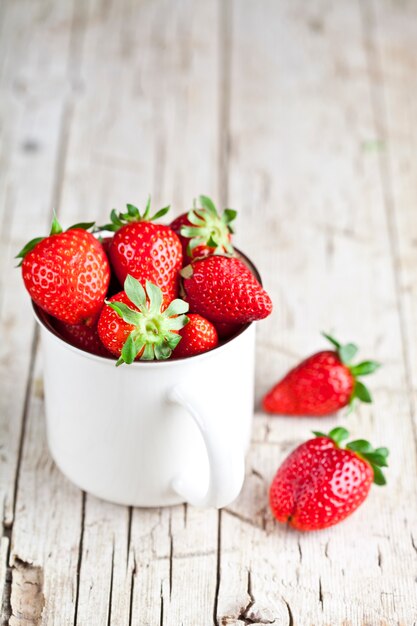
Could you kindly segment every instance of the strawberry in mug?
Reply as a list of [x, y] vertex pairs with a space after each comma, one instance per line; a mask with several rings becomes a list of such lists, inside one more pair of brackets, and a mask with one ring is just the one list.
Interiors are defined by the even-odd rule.
[[[34, 302], [51, 316], [51, 325], [61, 337], [79, 349], [105, 357], [111, 354], [118, 358], [117, 364], [150, 359], [187, 358], [216, 348], [221, 341], [237, 334], [250, 322], [264, 318], [272, 312], [272, 302], [250, 268], [237, 255], [231, 244], [231, 223], [237, 212], [228, 208], [220, 215], [209, 197], [199, 196], [201, 206], [183, 214], [169, 226], [153, 223], [168, 212], [168, 206], [151, 215], [149, 199], [144, 212], [128, 203], [126, 212], [111, 211], [111, 221], [98, 229], [112, 234], [97, 238], [87, 230], [94, 226], [93, 222], [76, 224], [64, 232], [55, 217], [49, 237], [33, 239], [19, 254], [25, 285]], [[187, 304], [179, 298], [180, 287]]]

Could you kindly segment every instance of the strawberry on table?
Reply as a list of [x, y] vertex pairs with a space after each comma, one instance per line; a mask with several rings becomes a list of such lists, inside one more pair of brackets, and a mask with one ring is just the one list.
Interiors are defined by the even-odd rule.
[[197, 314], [190, 314], [187, 316], [189, 321], [179, 332], [181, 340], [173, 352], [173, 357], [187, 357], [203, 353], [216, 347], [219, 343], [217, 331], [213, 324], [203, 317]]
[[188, 323], [188, 318], [184, 315], [188, 310], [188, 304], [182, 300], [176, 298], [163, 311], [163, 295], [161, 289], [147, 280], [144, 289], [139, 281], [128, 275], [124, 283], [124, 290], [110, 299], [103, 308], [98, 323], [98, 332], [100, 339], [107, 350], [119, 358], [116, 365], [124, 363], [131, 364], [135, 359], [148, 360], [164, 360], [169, 358], [182, 337], [177, 333]]
[[82, 324], [93, 325], [100, 311], [109, 285], [110, 271], [108, 260], [101, 244], [87, 229], [95, 223], [77, 224], [64, 231], [54, 215], [50, 236], [35, 238], [27, 244], [16, 257], [22, 259], [21, 263], [23, 279], [27, 290], [35, 303], [49, 314], [68, 324]]
[[202, 195], [199, 198], [200, 208], [193, 208], [187, 213], [183, 213], [171, 223], [171, 228], [179, 235], [183, 248], [183, 255], [186, 260], [191, 261], [192, 259], [204, 257], [213, 254], [222, 254], [227, 253], [233, 255], [234, 251], [231, 242], [231, 235], [233, 231], [230, 224], [236, 218], [237, 212], [232, 209], [225, 209], [220, 216], [213, 202], [209, 197]]
[[178, 273], [182, 266], [182, 248], [180, 240], [174, 231], [169, 226], [157, 224], [152, 222], [168, 212], [169, 207], [165, 207], [151, 217], [150, 210], [150, 201], [149, 199], [146, 208], [143, 214], [131, 204], [127, 204], [127, 212], [117, 214], [114, 209], [111, 213], [111, 223], [103, 226], [101, 230], [107, 230], [115, 233], [108, 247], [110, 262], [119, 281], [122, 286], [128, 274], [139, 280], [143, 288], [148, 280], [162, 289], [165, 307], [178, 296], [179, 277]]
[[352, 343], [342, 345], [330, 335], [323, 334], [332, 343], [335, 349], [318, 352], [303, 361], [293, 369], [267, 393], [263, 400], [263, 407], [266, 412], [285, 415], [299, 415], [322, 416], [330, 414], [348, 405], [352, 406], [356, 400], [368, 403], [373, 402], [368, 388], [358, 378], [372, 373], [381, 365], [374, 361], [365, 361], [355, 365], [350, 364], [359, 349]]
[[181, 272], [186, 298], [190, 305], [190, 310], [200, 314], [214, 323], [243, 324], [267, 317], [272, 311], [272, 303], [269, 296], [246, 265], [239, 258], [216, 255], [197, 260], [184, 268]]
[[375, 449], [366, 440], [358, 440], [348, 443], [345, 448], [340, 447], [341, 442], [349, 437], [348, 430], [338, 426], [327, 435], [317, 432], [315, 439], [311, 439], [297, 447], [284, 461], [278, 470], [270, 486], [269, 499], [271, 510], [277, 521], [288, 524], [296, 529], [305, 531], [323, 529], [338, 523], [354, 512], [366, 498], [369, 492], [372, 482], [382, 486], [386, 482], [381, 467], [387, 467], [388, 449], [383, 447]]

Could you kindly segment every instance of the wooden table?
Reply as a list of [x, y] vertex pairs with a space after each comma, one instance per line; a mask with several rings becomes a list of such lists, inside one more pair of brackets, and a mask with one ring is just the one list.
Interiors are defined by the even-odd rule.
[[[264, 624], [292, 626], [417, 625], [416, 389], [417, 380], [417, 3], [412, 0], [333, 0], [218, 0], [85, 0], [7, 0], [0, 5], [0, 123], [2, 147], [0, 189], [0, 329], [0, 497], [3, 525], [0, 555], [0, 586], [4, 588], [2, 625], [190, 626]], [[185, 505], [157, 510], [131, 509], [105, 503], [78, 490], [59, 473], [48, 452], [45, 437], [41, 357], [29, 301], [12, 258], [27, 240], [47, 231], [53, 206], [66, 226], [82, 219], [104, 220], [110, 209], [131, 202], [143, 205], [149, 192], [155, 207], [172, 202], [174, 216], [185, 209], [199, 192], [214, 196], [219, 205], [240, 208], [236, 242], [255, 261], [274, 300], [275, 314], [258, 327], [256, 401], [298, 359], [326, 345], [318, 331], [333, 330], [344, 340], [357, 340], [365, 357], [375, 357], [385, 365], [370, 383], [376, 401], [348, 418], [302, 419], [268, 417], [257, 409], [244, 489], [236, 502], [222, 511], [194, 509]], [[367, 502], [347, 522], [326, 531], [303, 535], [275, 524], [267, 506], [267, 486], [281, 459], [315, 428], [329, 429], [337, 423], [348, 425], [354, 437], [367, 437], [392, 449], [387, 488], [374, 487]]]

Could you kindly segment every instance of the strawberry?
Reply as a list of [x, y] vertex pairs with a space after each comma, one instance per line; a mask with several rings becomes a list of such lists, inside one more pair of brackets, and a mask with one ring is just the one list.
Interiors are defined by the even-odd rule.
[[108, 257], [109, 257], [110, 248], [113, 238], [113, 236], [110, 236], [102, 237], [100, 235], [99, 240], [102, 245], [103, 249]]
[[213, 322], [237, 324], [242, 324], [267, 317], [272, 312], [272, 303], [269, 296], [246, 265], [239, 259], [235, 257], [217, 256], [210, 256], [200, 260], [196, 260], [181, 271], [186, 298], [192, 311], [198, 313]]
[[138, 209], [131, 204], [127, 204], [127, 213], [116, 213], [115, 209], [111, 213], [111, 223], [100, 228], [116, 232], [109, 246], [109, 255], [111, 264], [120, 283], [123, 284], [128, 274], [139, 280], [143, 288], [148, 280], [158, 286], [163, 292], [165, 307], [178, 296], [179, 277], [178, 273], [182, 266], [182, 249], [180, 240], [173, 230], [168, 226], [156, 224], [151, 221], [163, 216], [167, 213], [169, 207], [164, 208], [157, 212], [154, 216], [150, 217], [150, 199], [142, 216]]
[[218, 335], [220, 339], [228, 339], [236, 334], [242, 329], [244, 325], [225, 322], [216, 322], [215, 325]]
[[321, 416], [330, 414], [348, 405], [352, 407], [354, 402], [358, 400], [368, 403], [372, 402], [370, 392], [356, 377], [373, 373], [381, 365], [374, 361], [365, 361], [357, 365], [349, 365], [358, 350], [356, 345], [351, 343], [342, 345], [329, 335], [323, 334], [337, 349], [318, 352], [303, 361], [293, 369], [267, 393], [263, 400], [263, 407], [266, 412], [280, 414]]
[[372, 482], [382, 486], [386, 482], [381, 467], [386, 467], [389, 451], [385, 448], [374, 449], [366, 440], [358, 440], [348, 443], [344, 449], [339, 446], [349, 435], [348, 430], [338, 426], [327, 435], [317, 432], [315, 439], [311, 439], [297, 447], [284, 461], [278, 470], [270, 486], [269, 499], [271, 511], [277, 520], [302, 531], [323, 529], [338, 523], [355, 511], [366, 498], [369, 492]]
[[[107, 298], [118, 293], [122, 290], [122, 286], [119, 282], [114, 272], [115, 271], [111, 271], [110, 280], [107, 293]], [[110, 247], [114, 236], [108, 236], [104, 237], [100, 236], [99, 239], [102, 245], [110, 264]]]
[[171, 228], [179, 235], [183, 248], [183, 252], [184, 258], [188, 261], [214, 254], [221, 254], [228, 253], [233, 255], [234, 251], [231, 242], [231, 235], [233, 231], [230, 225], [237, 215], [237, 211], [230, 209], [225, 209], [220, 216], [211, 199], [202, 195], [198, 198], [202, 208], [194, 208], [187, 213], [183, 213], [171, 223]]
[[125, 363], [131, 364], [135, 359], [147, 360], [160, 359], [168, 359], [182, 338], [178, 333], [188, 322], [188, 318], [184, 315], [188, 310], [188, 304], [178, 299], [172, 301], [162, 313], [163, 296], [160, 288], [146, 280], [146, 292], [139, 281], [128, 275], [124, 284], [124, 290], [110, 299], [103, 308], [98, 323], [98, 334], [104, 346], [113, 354], [119, 357], [116, 366]]
[[174, 351], [173, 356], [178, 357], [187, 357], [199, 354], [215, 348], [219, 343], [216, 329], [213, 324], [203, 317], [197, 314], [188, 314], [189, 322], [179, 332], [181, 340]]
[[92, 327], [89, 327], [84, 324], [70, 325], [51, 317], [51, 324], [55, 329], [61, 338], [71, 345], [89, 353], [99, 356], [112, 356], [112, 354], [106, 350], [99, 338], [96, 326]]
[[69, 324], [83, 324], [92, 325], [100, 312], [109, 284], [110, 270], [108, 261], [101, 244], [92, 234], [86, 231], [94, 224], [76, 224], [64, 232], [54, 215], [50, 235], [44, 238], [40, 237], [32, 240], [23, 248], [16, 258], [21, 258], [22, 274], [26, 288], [34, 302], [49, 314]]

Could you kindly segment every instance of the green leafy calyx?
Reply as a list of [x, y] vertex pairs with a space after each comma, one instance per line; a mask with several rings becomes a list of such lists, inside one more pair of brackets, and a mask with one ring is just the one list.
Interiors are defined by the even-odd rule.
[[[372, 468], [374, 476], [373, 482], [378, 485], [386, 485], [386, 480], [381, 467], [388, 467], [387, 459], [389, 455], [389, 450], [385, 447], [374, 448], [367, 440], [359, 439], [350, 442], [346, 444], [345, 448], [353, 452], [368, 462]], [[333, 440], [337, 447], [341, 448], [341, 443], [349, 437], [349, 433], [344, 427], [336, 427], [327, 434], [317, 431], [313, 431], [316, 437], [325, 437]]]
[[128, 275], [124, 284], [124, 290], [130, 301], [137, 308], [131, 308], [120, 301], [106, 302], [124, 321], [134, 327], [130, 333], [121, 351], [121, 355], [116, 364], [118, 366], [123, 363], [130, 364], [140, 355], [140, 360], [167, 360], [181, 339], [178, 333], [189, 321], [185, 314], [188, 310], [189, 304], [180, 299], [173, 300], [165, 310], [161, 311], [163, 300], [163, 295], [159, 287], [146, 280], [146, 290], [138, 280]]
[[235, 210], [226, 208], [220, 216], [211, 198], [200, 194], [199, 201], [201, 208], [192, 208], [187, 215], [188, 220], [191, 225], [185, 225], [181, 227], [180, 234], [189, 240], [187, 248], [187, 254], [191, 256], [194, 249], [200, 246], [208, 246], [214, 249], [214, 254], [225, 254], [234, 255], [234, 250], [230, 242], [230, 234], [234, 232], [230, 224], [236, 217], [237, 213]]
[[368, 389], [358, 378], [373, 373], [382, 365], [375, 361], [364, 361], [354, 366], [351, 362], [358, 352], [358, 348], [356, 344], [352, 343], [342, 344], [329, 334], [322, 333], [325, 338], [334, 346], [341, 361], [350, 371], [354, 379], [354, 387], [349, 402], [350, 411], [352, 409], [356, 401], [361, 401], [367, 403], [372, 403], [372, 397]]
[[169, 210], [171, 206], [167, 206], [157, 211], [155, 214], [151, 215], [151, 199], [149, 196], [145, 209], [143, 213], [135, 206], [131, 204], [126, 205], [127, 212], [118, 212], [114, 209], [112, 210], [110, 216], [110, 223], [98, 227], [98, 230], [104, 230], [112, 232], [116, 232], [123, 226], [129, 223], [135, 222], [154, 221], [164, 216]]
[[[41, 236], [33, 239], [26, 244], [14, 258], [21, 259], [21, 260], [18, 266], [19, 268], [22, 264], [23, 260], [27, 254], [35, 248], [35, 246], [46, 238], [45, 236]], [[53, 213], [53, 218], [50, 232], [48, 236], [51, 236], [61, 234], [63, 231], [62, 227], [57, 218], [55, 211]], [[77, 229], [88, 230], [94, 226], [95, 222], [84, 222], [75, 224], [67, 229], [67, 231]]]

